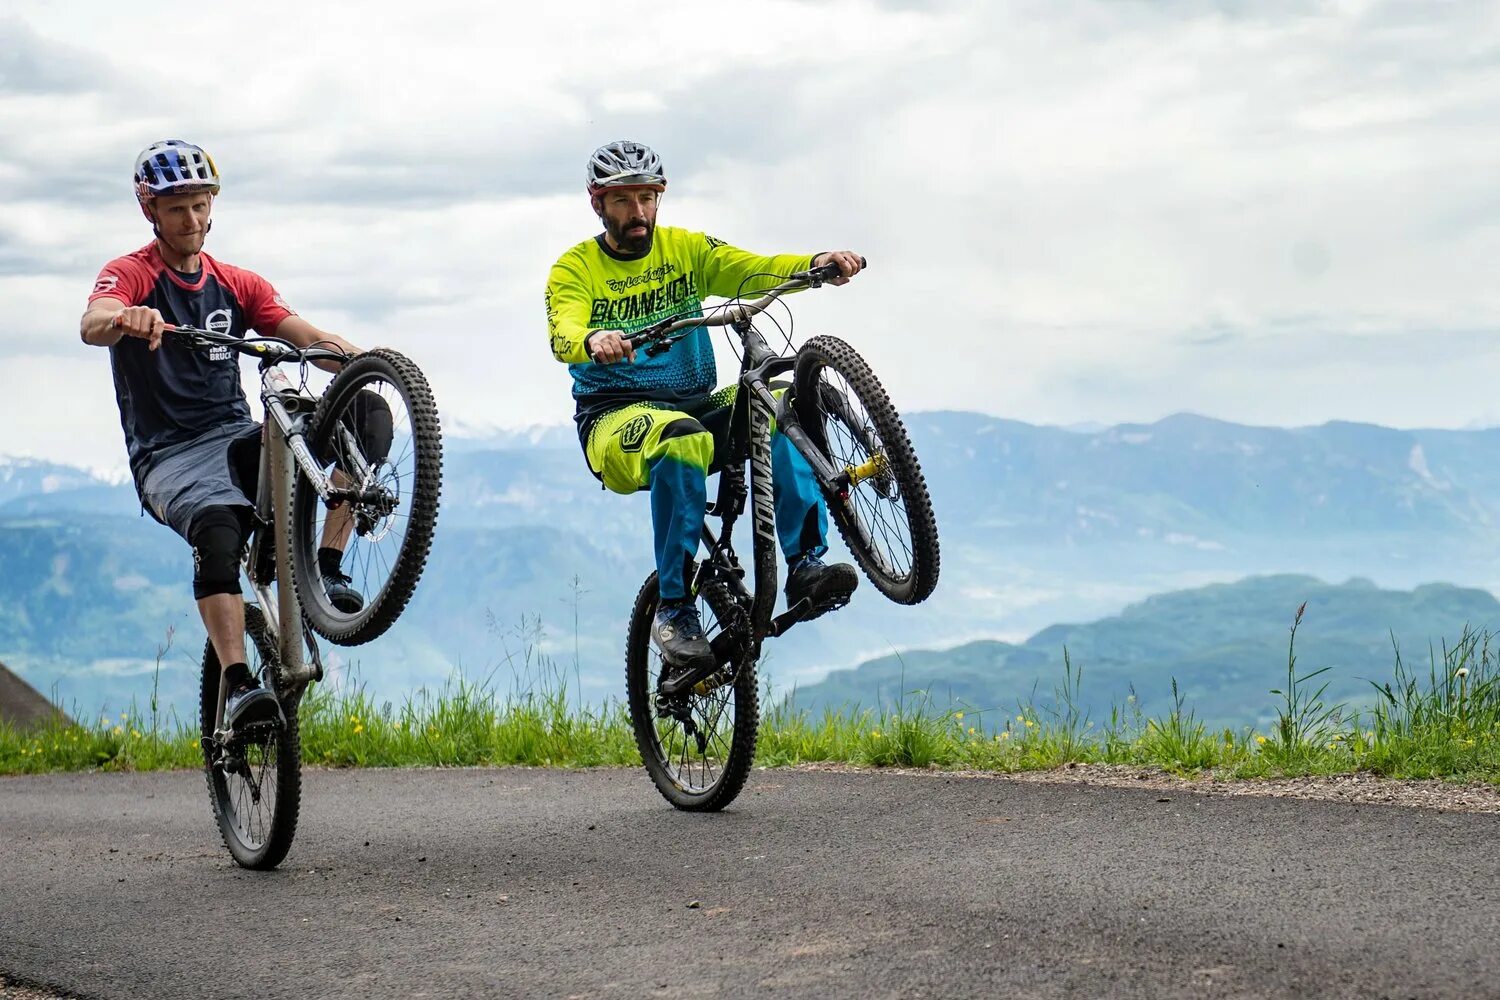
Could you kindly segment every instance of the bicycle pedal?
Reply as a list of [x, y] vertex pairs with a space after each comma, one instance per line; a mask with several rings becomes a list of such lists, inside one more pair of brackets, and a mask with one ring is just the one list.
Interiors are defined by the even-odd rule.
[[227, 731], [224, 736], [224, 746], [240, 746], [247, 742], [257, 742], [274, 736], [284, 726], [280, 718], [273, 720], [267, 720], [248, 724], [239, 729]]

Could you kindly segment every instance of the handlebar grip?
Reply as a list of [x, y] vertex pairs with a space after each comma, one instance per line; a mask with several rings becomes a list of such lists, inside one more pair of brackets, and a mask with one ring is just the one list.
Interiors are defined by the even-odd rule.
[[[817, 275], [820, 280], [827, 280], [840, 277], [842, 273], [841, 269], [836, 262], [831, 261], [818, 268], [813, 269], [813, 273]], [[860, 260], [861, 269], [867, 268], [868, 264], [867, 259], [861, 255]]]

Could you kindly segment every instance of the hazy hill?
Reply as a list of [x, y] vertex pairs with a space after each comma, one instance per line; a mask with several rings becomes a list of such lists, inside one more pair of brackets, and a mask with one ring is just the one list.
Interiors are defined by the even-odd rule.
[[824, 681], [797, 690], [795, 704], [809, 708], [887, 705], [924, 691], [941, 708], [953, 703], [1007, 713], [1036, 693], [1040, 703], [1053, 703], [1053, 690], [1064, 680], [1064, 649], [1083, 678], [1080, 701], [1099, 720], [1133, 692], [1147, 712], [1159, 712], [1169, 703], [1172, 678], [1202, 719], [1222, 724], [1263, 724], [1279, 700], [1268, 691], [1285, 686], [1290, 626], [1301, 603], [1308, 605], [1295, 645], [1299, 674], [1330, 666], [1317, 682], [1329, 681], [1329, 700], [1366, 704], [1374, 693], [1369, 682], [1391, 679], [1397, 641], [1406, 662], [1426, 670], [1430, 649], [1457, 638], [1465, 627], [1500, 628], [1500, 603], [1487, 591], [1434, 583], [1406, 591], [1383, 590], [1359, 578], [1335, 585], [1300, 575], [1279, 575], [1156, 595], [1097, 622], [1049, 626], [1021, 644], [979, 641], [944, 650], [913, 650], [832, 672]]

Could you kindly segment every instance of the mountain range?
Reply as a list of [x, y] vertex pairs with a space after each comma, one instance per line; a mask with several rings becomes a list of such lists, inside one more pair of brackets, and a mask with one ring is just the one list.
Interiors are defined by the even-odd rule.
[[[1189, 415], [1095, 430], [1042, 427], [962, 411], [909, 414], [906, 420], [929, 482], [943, 545], [942, 579], [932, 599], [917, 608], [891, 606], [866, 585], [848, 608], [766, 644], [765, 672], [778, 690], [809, 689], [827, 676], [899, 650], [948, 649], [982, 639], [1025, 645], [1054, 622], [1100, 620], [1155, 594], [1273, 574], [1303, 574], [1327, 580], [1367, 579], [1375, 587], [1408, 589], [1432, 581], [1488, 590], [1496, 581], [1492, 558], [1500, 543], [1500, 431], [1400, 430], [1345, 422], [1293, 429], [1250, 427]], [[331, 657], [344, 684], [358, 681], [383, 698], [442, 683], [457, 669], [505, 688], [530, 684], [540, 661], [566, 673], [573, 695], [595, 701], [621, 691], [625, 618], [635, 591], [651, 567], [650, 516], [645, 494], [622, 498], [598, 489], [567, 427], [447, 441], [443, 503], [432, 557], [418, 594], [400, 623], [382, 640]], [[0, 460], [0, 658], [41, 690], [85, 711], [148, 698], [154, 684], [168, 704], [191, 706], [204, 635], [191, 602], [188, 547], [140, 512], [132, 488], [53, 462]]]

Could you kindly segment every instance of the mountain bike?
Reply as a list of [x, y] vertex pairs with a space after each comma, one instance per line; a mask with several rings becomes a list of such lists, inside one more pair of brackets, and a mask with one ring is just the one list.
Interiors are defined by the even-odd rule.
[[[649, 635], [658, 602], [656, 573], [649, 575], [636, 597], [628, 628], [626, 675], [627, 699], [636, 740], [646, 769], [661, 794], [676, 808], [693, 811], [721, 810], [735, 798], [749, 775], [759, 726], [757, 664], [764, 639], [781, 635], [812, 613], [807, 600], [774, 616], [778, 577], [772, 483], [771, 434], [783, 433], [810, 464], [834, 524], [868, 580], [891, 601], [911, 605], [925, 600], [937, 585], [940, 557], [937, 529], [926, 485], [904, 424], [869, 365], [845, 342], [832, 336], [814, 336], [790, 354], [774, 352], [751, 321], [789, 292], [816, 287], [840, 275], [836, 264], [790, 274], [754, 301], [725, 303], [710, 314], [665, 320], [629, 337], [631, 347], [654, 357], [703, 326], [727, 326], [737, 338], [742, 363], [725, 442], [715, 447], [719, 490], [706, 512], [721, 521], [718, 534], [705, 523], [702, 540], [706, 553], [695, 567], [691, 582], [715, 662], [684, 671], [665, 666]], [[744, 512], [751, 497], [754, 583], [750, 586], [731, 542], [735, 522]], [[790, 371], [790, 385], [771, 382]]]
[[[421, 575], [430, 548], [441, 484], [441, 435], [436, 406], [424, 376], [414, 363], [395, 351], [380, 349], [352, 357], [320, 347], [302, 348], [274, 337], [238, 337], [179, 325], [166, 333], [188, 349], [238, 353], [258, 359], [264, 416], [253, 524], [242, 562], [255, 601], [245, 603], [246, 652], [251, 671], [277, 696], [283, 719], [232, 730], [225, 727], [221, 665], [211, 641], [205, 645], [200, 692], [201, 743], [211, 804], [225, 845], [238, 865], [253, 869], [274, 869], [290, 850], [300, 810], [299, 705], [309, 683], [323, 678], [322, 657], [312, 632], [342, 646], [367, 642], [386, 632], [407, 605]], [[324, 589], [317, 551], [327, 545], [344, 549], [343, 567], [364, 599], [360, 608], [336, 607]], [[321, 360], [339, 361], [343, 366], [320, 396], [306, 389], [306, 365]], [[295, 386], [280, 365], [298, 364], [304, 378]]]

